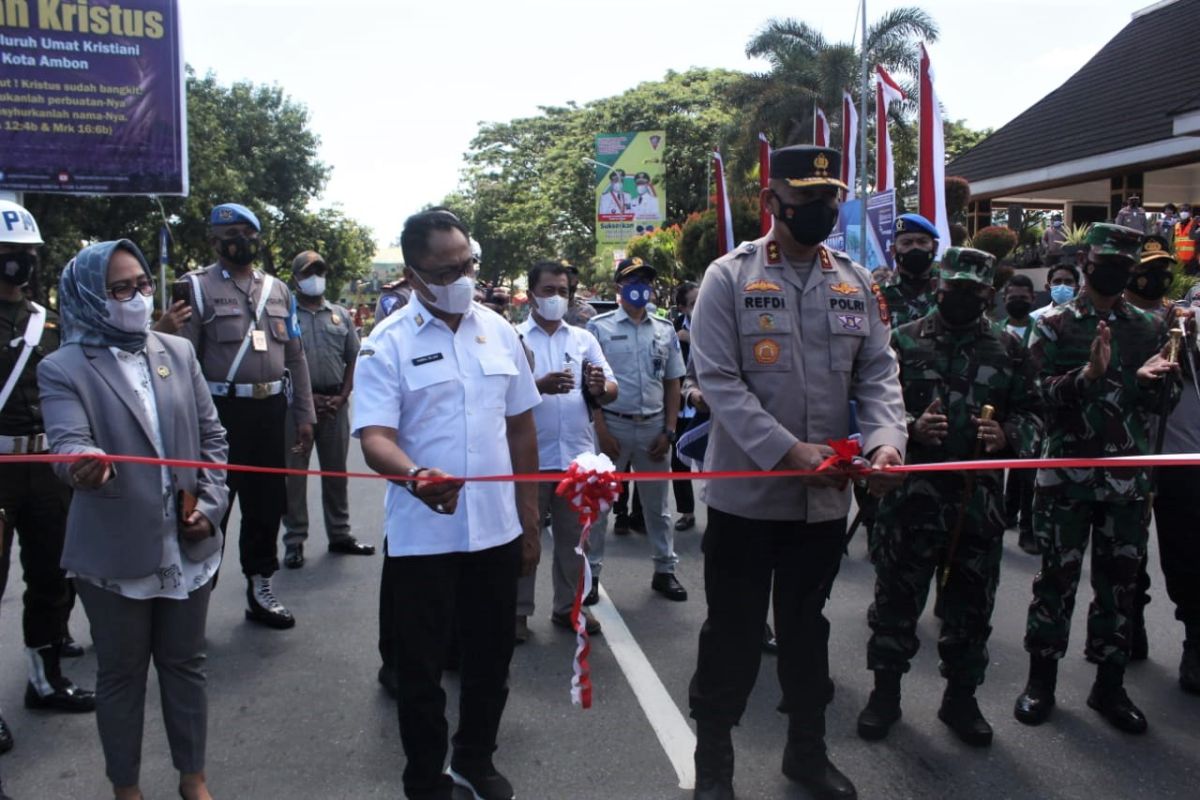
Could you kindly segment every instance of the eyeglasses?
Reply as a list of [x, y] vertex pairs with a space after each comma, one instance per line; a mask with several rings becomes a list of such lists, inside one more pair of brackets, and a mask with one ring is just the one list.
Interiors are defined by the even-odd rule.
[[153, 296], [156, 290], [156, 284], [154, 280], [149, 278], [143, 278], [136, 282], [124, 281], [106, 286], [107, 293], [119, 302], [129, 302], [137, 293], [146, 296]]
[[423, 268], [410, 267], [423, 279], [427, 274], [428, 278], [427, 283], [439, 285], [448, 285], [462, 276], [473, 272], [479, 263], [478, 259], [473, 257], [458, 265], [442, 266]]

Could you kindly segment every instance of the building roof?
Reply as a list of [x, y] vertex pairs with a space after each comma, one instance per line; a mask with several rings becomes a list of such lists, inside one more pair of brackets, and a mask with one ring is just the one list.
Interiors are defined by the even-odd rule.
[[[1085, 163], [1088, 156], [1130, 149], [1174, 138], [1172, 117], [1195, 105], [1200, 94], [1200, 75], [1190, 68], [1185, 54], [1192, 52], [1200, 38], [1200, 0], [1166, 0], [1135, 13], [1132, 20], [1072, 77], [1041, 100], [945, 167], [947, 175], [963, 176], [973, 183], [986, 180], [1000, 188], [1000, 176], [1028, 175], [1031, 179], [1048, 167], [1069, 162]], [[1051, 172], [1041, 172], [1049, 180]]]

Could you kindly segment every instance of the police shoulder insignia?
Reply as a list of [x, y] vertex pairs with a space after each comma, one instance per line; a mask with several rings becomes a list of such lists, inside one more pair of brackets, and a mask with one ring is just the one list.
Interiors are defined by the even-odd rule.
[[834, 267], [827, 248], [822, 246], [818, 250], [822, 271], [832, 271]]
[[858, 294], [860, 289], [845, 282], [841, 282], [830, 285], [830, 290], [838, 294], [849, 296], [850, 295]]
[[891, 322], [889, 307], [886, 299], [882, 291], [877, 283], [872, 283], [871, 288], [878, 306], [880, 319], [883, 324], [890, 326]]
[[771, 265], [777, 265], [782, 263], [782, 259], [780, 249], [778, 243], [773, 240], [768, 242], [766, 247], [767, 257], [767, 263]]
[[775, 340], [767, 338], [761, 340], [754, 345], [753, 352], [755, 360], [758, 364], [765, 365], [772, 365], [778, 362], [781, 350], [779, 344]]
[[778, 283], [763, 279], [757, 279], [747, 283], [742, 290], [748, 292], [782, 292], [784, 288]]
[[414, 319], [414, 321], [418, 327], [423, 326], [424, 324], [424, 320], [423, 315], [418, 313]]

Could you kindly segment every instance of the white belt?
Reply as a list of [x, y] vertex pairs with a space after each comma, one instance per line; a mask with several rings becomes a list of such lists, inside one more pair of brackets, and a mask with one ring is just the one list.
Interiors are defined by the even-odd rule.
[[20, 455], [46, 453], [49, 449], [45, 432], [33, 435], [27, 436], [12, 436], [0, 435], [0, 454], [7, 455]]
[[279, 380], [270, 382], [247, 384], [234, 384], [208, 381], [208, 385], [212, 394], [218, 397], [225, 397], [234, 396], [240, 398], [264, 399], [282, 393], [284, 389], [284, 381]]

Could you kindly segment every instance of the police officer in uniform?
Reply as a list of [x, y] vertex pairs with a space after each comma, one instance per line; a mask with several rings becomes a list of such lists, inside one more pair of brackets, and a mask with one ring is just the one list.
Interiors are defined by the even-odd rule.
[[936, 304], [937, 277], [933, 265], [939, 242], [939, 235], [935, 225], [919, 214], [909, 213], [897, 217], [894, 229], [895, 237], [892, 248], [896, 269], [896, 280], [884, 289], [884, 296], [888, 303], [893, 328], [922, 317], [929, 313]]
[[[94, 693], [76, 686], [60, 672], [61, 646], [68, 636], [67, 623], [73, 601], [72, 589], [60, 565], [71, 492], [55, 477], [49, 464], [0, 464], [0, 596], [6, 587], [15, 532], [20, 541], [22, 566], [26, 585], [23, 601], [23, 630], [29, 666], [25, 707], [83, 713], [94, 710]], [[43, 242], [35, 219], [25, 208], [11, 201], [0, 201], [0, 455], [40, 454], [48, 451], [40, 405], [36, 373], [39, 362], [60, 345], [58, 315], [25, 298], [21, 288], [29, 281], [37, 265], [37, 249]], [[14, 741], [6, 723], [0, 717], [0, 753], [11, 749]]]
[[[858, 720], [858, 733], [865, 739], [882, 739], [900, 715], [900, 682], [918, 648], [917, 623], [925, 605], [931, 581], [936, 579], [943, 602], [938, 650], [947, 687], [938, 716], [962, 740], [977, 747], [991, 744], [993, 734], [974, 697], [988, 664], [987, 646], [1003, 547], [1002, 471], [910, 475], [903, 487], [883, 500], [878, 516], [875, 597], [867, 618], [873, 631], [867, 647], [868, 667], [875, 672], [875, 688]], [[932, 463], [1009, 455], [1031, 457], [1039, 427], [1033, 383], [1024, 347], [1014, 336], [991, 324], [984, 315], [993, 298], [994, 257], [982, 251], [952, 246], [943, 256], [936, 311], [896, 329], [891, 338], [900, 362], [900, 375], [908, 418], [910, 463]], [[995, 417], [982, 418], [983, 407], [992, 406]]]
[[[317, 252], [306, 251], [294, 257], [292, 270], [297, 290], [297, 316], [311, 379], [313, 400], [318, 419], [314, 429], [314, 442], [322, 472], [346, 472], [349, 441], [349, 398], [353, 388], [354, 367], [360, 345], [349, 310], [324, 298], [328, 266]], [[374, 555], [374, 546], [360, 542], [351, 534], [347, 477], [322, 476], [321, 501], [329, 552], [352, 555]], [[307, 476], [291, 475], [287, 477], [288, 509], [284, 517], [285, 566], [295, 569], [304, 565], [303, 545], [308, 535]], [[289, 422], [286, 426], [289, 466], [296, 469], [308, 469], [309, 453], [293, 453], [295, 424], [293, 411], [289, 409]]]
[[[208, 238], [219, 260], [186, 276], [191, 292], [191, 311], [179, 332], [194, 344], [221, 420], [228, 433], [230, 463], [279, 468], [286, 466], [285, 423], [289, 400], [296, 424], [296, 453], [311, 450], [315, 416], [309, 372], [293, 310], [293, 296], [284, 283], [253, 268], [260, 250], [260, 223], [254, 213], [242, 205], [226, 203], [212, 209]], [[242, 516], [239, 543], [242, 569], [248, 580], [246, 618], [273, 628], [291, 628], [295, 623], [294, 617], [272, 593], [271, 577], [278, 568], [277, 541], [280, 523], [288, 499], [283, 475], [230, 471], [227, 478], [232, 500], [237, 496]], [[229, 511], [221, 523], [223, 534], [229, 521]]]
[[[712, 422], [705, 459], [705, 470], [811, 470], [834, 452], [824, 442], [849, 436], [849, 398], [856, 397], [864, 454], [875, 467], [901, 464], [906, 443], [905, 417], [886, 303], [865, 269], [822, 244], [836, 223], [841, 192], [847, 187], [839, 181], [840, 153], [828, 148], [800, 146], [778, 149], [771, 154], [771, 180], [760, 199], [776, 219], [771, 233], [718, 259], [707, 269], [692, 320], [691, 358]], [[708, 615], [700, 633], [697, 668], [689, 690], [691, 715], [697, 721], [696, 800], [727, 800], [734, 797], [731, 727], [739, 722], [759, 670], [759, 646], [774, 581], [774, 604], [783, 710], [790, 716], [782, 772], [820, 798], [854, 798], [854, 785], [830, 762], [825, 749], [825, 706], [829, 703], [828, 622], [821, 613], [842, 557], [850, 495], [842, 477], [770, 478], [765, 474], [752, 479], [713, 481], [704, 486], [709, 515], [703, 544]], [[881, 494], [903, 482], [903, 478], [875, 468], [868, 481]]]
[[[636, 257], [620, 261], [613, 276], [620, 295], [620, 308], [592, 318], [586, 329], [596, 337], [612, 370], [621, 393], [595, 417], [597, 439], [602, 451], [612, 456], [619, 469], [631, 464], [636, 472], [670, 471], [669, 453], [676, 440], [676, 424], [680, 401], [680, 383], [686, 372], [676, 331], [669, 321], [647, 312], [656, 270]], [[655, 567], [651, 588], [673, 602], [687, 600], [687, 592], [675, 576], [674, 532], [668, 509], [668, 482], [639, 482], [647, 534], [652, 544]], [[594, 577], [598, 577], [603, 561], [606, 514], [594, 529], [589, 552]]]

